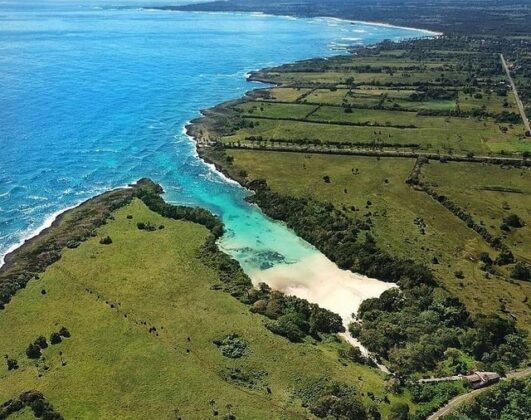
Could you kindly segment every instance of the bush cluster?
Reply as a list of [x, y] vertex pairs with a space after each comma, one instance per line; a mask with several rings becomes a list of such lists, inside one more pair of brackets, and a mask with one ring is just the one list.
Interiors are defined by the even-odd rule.
[[27, 407], [31, 408], [33, 413], [36, 418], [47, 420], [62, 420], [63, 418], [59, 413], [55, 411], [53, 407], [39, 391], [25, 391], [17, 399], [13, 399], [6, 402], [0, 406], [0, 419], [6, 419], [11, 415]]
[[312, 414], [319, 418], [350, 419], [365, 420], [368, 416], [366, 410], [357, 389], [352, 386], [322, 378], [307, 385], [296, 392], [296, 394], [302, 401], [304, 406], [308, 408]]
[[246, 341], [237, 334], [229, 334], [229, 335], [220, 340], [214, 340], [214, 344], [219, 348], [223, 356], [230, 358], [239, 358], [243, 356], [247, 353], [247, 349], [248, 345]]
[[[48, 342], [44, 336], [40, 336], [32, 343], [30, 343], [26, 349], [26, 354], [28, 358], [33, 359], [37, 359], [41, 357], [41, 350], [42, 350], [48, 347]], [[62, 340], [62, 338], [69, 338], [71, 335], [68, 329], [64, 326], [57, 332], [53, 332], [50, 336], [50, 342], [52, 345], [60, 343]]]

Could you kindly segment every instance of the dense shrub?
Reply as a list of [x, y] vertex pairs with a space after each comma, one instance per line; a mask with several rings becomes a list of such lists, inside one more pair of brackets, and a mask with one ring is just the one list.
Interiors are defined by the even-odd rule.
[[44, 349], [48, 347], [48, 344], [45, 337], [44, 336], [40, 336], [35, 340], [34, 344], [38, 346], [42, 349]]
[[330, 418], [346, 420], [351, 419], [357, 419], [362, 420], [367, 418], [367, 413], [356, 388], [352, 386], [322, 378], [313, 382], [298, 390], [296, 394], [302, 401], [304, 406], [308, 407], [311, 413], [320, 418]]
[[359, 307], [357, 320], [348, 328], [352, 335], [371, 351], [388, 360], [391, 367], [400, 374], [408, 374], [419, 371], [431, 370], [445, 358], [445, 351], [450, 347], [461, 349], [478, 360], [493, 368], [499, 365], [514, 369], [526, 357], [527, 345], [521, 334], [516, 329], [514, 322], [503, 319], [496, 315], [472, 318], [459, 299], [436, 297], [431, 286], [421, 285], [402, 290], [390, 289], [377, 298], [365, 300]]
[[304, 320], [300, 317], [296, 315], [283, 315], [279, 319], [266, 322], [265, 325], [269, 330], [276, 334], [283, 336], [287, 338], [293, 342], [299, 342], [303, 340], [307, 333], [307, 328], [300, 324], [304, 324]]
[[268, 388], [264, 381], [267, 375], [267, 372], [261, 370], [257, 370], [249, 369], [241, 367], [225, 367], [220, 373], [221, 378], [226, 381], [234, 384], [240, 386], [255, 390], [262, 390]]
[[140, 230], [153, 231], [157, 230], [156, 226], [155, 226], [149, 222], [140, 222], [138, 223], [137, 224], [137, 228]]
[[458, 408], [454, 415], [449, 416], [449, 420], [477, 420], [496, 420], [500, 419], [515, 420], [527, 420], [531, 411], [531, 378], [523, 379], [514, 379], [510, 381], [503, 382], [478, 396], [474, 399]]
[[59, 331], [59, 334], [64, 337], [67, 338], [71, 337], [71, 335], [69, 331], [66, 327], [63, 326]]
[[41, 348], [37, 345], [33, 343], [30, 343], [26, 349], [26, 354], [28, 358], [32, 359], [36, 359], [40, 358], [41, 354]]
[[512, 252], [506, 249], [503, 249], [500, 253], [495, 260], [495, 263], [501, 266], [513, 263], [515, 260], [513, 255]]
[[409, 407], [406, 403], [400, 402], [396, 402], [391, 405], [389, 415], [389, 420], [408, 420], [409, 416]]
[[345, 329], [340, 316], [326, 309], [322, 308], [303, 299], [298, 298], [294, 296], [287, 296], [279, 292], [273, 291], [266, 285], [262, 284], [258, 290], [254, 290], [251, 295], [255, 300], [252, 308], [252, 312], [261, 313], [274, 321], [266, 322], [266, 327], [275, 333], [282, 335], [294, 342], [300, 341], [307, 335], [311, 335], [316, 338], [319, 338], [319, 333], [332, 333], [343, 332]]
[[16, 359], [13, 359], [6, 356], [5, 358], [8, 371], [18, 369], [18, 363]]
[[100, 239], [100, 244], [107, 245], [112, 244], [112, 240], [110, 236], [105, 236], [104, 238]]
[[515, 228], [520, 228], [524, 226], [524, 222], [523, 221], [518, 215], [514, 214], [511, 214], [503, 218], [503, 222], [509, 226]]
[[363, 354], [359, 347], [350, 347], [347, 349], [340, 349], [338, 352], [339, 357], [342, 359], [347, 360], [354, 363], [361, 364], [366, 364], [374, 366], [374, 362], [369, 358], [363, 355]]
[[239, 358], [245, 355], [247, 351], [247, 342], [243, 339], [237, 334], [231, 334], [220, 340], [215, 340], [214, 343], [220, 350], [223, 356], [230, 358]]
[[62, 340], [61, 336], [59, 333], [55, 332], [53, 333], [52, 333], [50, 337], [50, 341], [52, 345], [60, 343]]
[[31, 408], [35, 417], [40, 418], [44, 420], [62, 420], [63, 418], [60, 414], [55, 411], [53, 407], [44, 397], [40, 392], [34, 391], [28, 391], [21, 394], [19, 398], [23, 406], [26, 406]]
[[516, 263], [511, 273], [511, 277], [518, 280], [529, 281], [531, 280], [531, 266], [523, 262], [519, 262], [517, 263]]

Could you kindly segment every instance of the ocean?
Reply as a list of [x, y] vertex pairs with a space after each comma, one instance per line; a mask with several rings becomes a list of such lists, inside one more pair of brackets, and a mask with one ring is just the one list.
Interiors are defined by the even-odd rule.
[[184, 124], [199, 115], [200, 110], [238, 96], [259, 85], [245, 81], [245, 74], [254, 69], [317, 56], [331, 56], [348, 45], [375, 43], [384, 39], [397, 40], [428, 35], [423, 31], [323, 18], [299, 19], [251, 14], [225, 14], [160, 11], [141, 8], [151, 3], [57, 1], [0, 1], [0, 257], [52, 221], [55, 214], [105, 190], [125, 185], [142, 177], [149, 177], [164, 187], [166, 200], [176, 203], [202, 206], [221, 216], [227, 232], [220, 242], [221, 247], [238, 260], [250, 275], [280, 264], [295, 264], [319, 252], [281, 224], [271, 220], [243, 199], [250, 193], [198, 159], [193, 142], [183, 133]]

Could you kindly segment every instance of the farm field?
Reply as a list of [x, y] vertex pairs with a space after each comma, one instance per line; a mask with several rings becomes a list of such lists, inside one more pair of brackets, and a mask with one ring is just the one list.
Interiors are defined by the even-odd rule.
[[255, 72], [250, 78], [275, 83], [276, 87], [261, 90], [239, 102], [226, 106], [224, 113], [234, 114], [234, 130], [216, 137], [214, 132], [208, 140], [240, 144], [259, 141], [262, 148], [279, 141], [296, 145], [342, 143], [351, 148], [372, 148], [378, 150], [408, 149], [428, 153], [489, 156], [510, 155], [518, 156], [525, 152], [531, 152], [531, 144], [525, 135], [525, 129], [498, 55], [467, 44], [461, 52], [436, 41], [424, 41], [428, 44], [420, 48], [411, 43], [411, 49], [384, 43], [375, 48], [363, 49], [357, 55], [336, 57], [326, 60], [310, 60]]
[[[529, 262], [531, 261], [531, 244], [528, 239], [531, 235], [531, 216], [529, 210], [531, 206], [531, 171], [527, 168], [511, 168], [494, 165], [483, 164], [482, 165], [452, 162], [446, 163], [433, 162], [425, 167], [423, 174], [424, 180], [429, 183], [439, 192], [447, 196], [461, 207], [468, 211], [494, 235], [503, 237], [505, 241], [515, 255]], [[523, 226], [518, 228], [504, 227], [504, 219], [515, 213], [522, 222]]]
[[[308, 341], [296, 345], [264, 328], [263, 316], [251, 313], [247, 307], [226, 293], [213, 289], [219, 274], [203, 264], [198, 257], [199, 249], [209, 234], [207, 229], [194, 223], [167, 219], [151, 211], [137, 198], [132, 203], [114, 212], [113, 219], [97, 230], [97, 236], [81, 244], [78, 248], [64, 250], [61, 259], [16, 294], [0, 315], [0, 351], [17, 360], [19, 369], [9, 371], [3, 367], [0, 371], [0, 401], [5, 401], [30, 388], [42, 392], [55, 409], [66, 418], [176, 418], [205, 418], [212, 414], [212, 406], [223, 416], [230, 410], [239, 418], [304, 418], [308, 413], [294, 393], [323, 378], [356, 386], [362, 399], [369, 402], [368, 391], [380, 399], [389, 394], [389, 401], [407, 400], [406, 394], [397, 397], [387, 393], [383, 374], [374, 368], [338, 360], [338, 350], [348, 346], [331, 338], [316, 345]], [[212, 341], [237, 333], [248, 344], [247, 353], [239, 359], [226, 358]], [[41, 335], [47, 338], [64, 326], [71, 336], [42, 350], [43, 357], [37, 360], [28, 359], [25, 348]], [[165, 227], [154, 231], [137, 229], [138, 222]], [[112, 238], [112, 244], [102, 245], [99, 240], [107, 236]], [[24, 418], [29, 413], [25, 409], [12, 418]], [[390, 405], [382, 403], [379, 407], [384, 414]]]

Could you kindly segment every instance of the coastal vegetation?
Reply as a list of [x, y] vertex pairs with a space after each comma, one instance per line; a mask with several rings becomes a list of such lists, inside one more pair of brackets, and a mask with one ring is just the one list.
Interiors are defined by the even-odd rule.
[[[147, 179], [94, 198], [62, 214], [50, 227], [9, 255], [0, 271], [0, 351], [4, 356], [4, 367], [0, 369], [0, 419], [7, 418], [248, 418], [423, 419], [452, 398], [468, 390], [464, 382], [418, 383], [420, 377], [461, 375], [476, 369], [505, 373], [524, 365], [529, 358], [531, 253], [530, 237], [531, 175], [529, 131], [502, 64], [507, 59], [526, 112], [531, 105], [529, 9], [515, 0], [508, 9], [493, 1], [448, 9], [414, 0], [356, 4], [356, 18], [374, 20], [384, 15], [390, 22], [452, 31], [452, 35], [352, 49], [352, 54], [326, 59], [314, 59], [253, 72], [249, 79], [273, 84], [207, 111], [187, 129], [197, 139], [200, 156], [254, 192], [248, 200], [310, 242], [341, 268], [399, 285], [361, 304], [346, 332], [341, 316], [306, 300], [281, 293], [262, 283], [255, 287], [238, 263], [216, 246], [225, 229], [220, 219], [205, 209], [166, 204], [160, 186]], [[501, 383], [449, 418], [525, 418], [528, 410], [529, 379]], [[291, 3], [231, 0], [169, 9], [256, 10], [279, 14], [293, 14]], [[304, 15], [353, 17], [349, 2], [303, 0]], [[370, 352], [368, 356], [339, 339], [338, 333], [350, 334]], [[393, 373], [387, 374], [375, 362], [384, 364]]]
[[[255, 290], [237, 263], [217, 249], [214, 239], [222, 227], [218, 218], [203, 210], [168, 205], [160, 197], [160, 187], [147, 180], [143, 180], [121, 195], [131, 197], [119, 207], [109, 212], [105, 223], [93, 228], [94, 233], [73, 248], [63, 247], [57, 260], [45, 267], [11, 298], [0, 313], [0, 351], [7, 356], [5, 366], [0, 369], [0, 396], [2, 415], [23, 414], [37, 405], [50, 411], [50, 418], [97, 417], [204, 417], [216, 412], [221, 417], [229, 415], [239, 418], [277, 417], [304, 418], [310, 413], [317, 415], [359, 412], [364, 419], [371, 413], [386, 417], [394, 403], [405, 403], [413, 413], [418, 408], [407, 392], [397, 393], [388, 389], [385, 375], [362, 359], [339, 357], [348, 353], [350, 346], [338, 339], [333, 333], [343, 328], [339, 317], [301, 299], [285, 296], [264, 286]], [[86, 214], [90, 219], [95, 204], [105, 201], [106, 194], [71, 210], [69, 214]], [[68, 220], [68, 213], [43, 234], [43, 238], [55, 238]], [[315, 394], [315, 383], [321, 383], [318, 407], [308, 403], [304, 395]], [[139, 222], [163, 228], [150, 231], [136, 227]], [[105, 237], [112, 237], [112, 243], [99, 243]], [[374, 409], [375, 401], [383, 402]], [[18, 260], [15, 252], [12, 265]]]
[[[453, 35], [441, 38], [380, 44], [367, 48], [357, 48], [352, 55], [304, 61], [254, 72], [249, 79], [272, 83], [272, 87], [249, 92], [244, 98], [209, 109], [187, 129], [197, 138], [200, 155], [255, 192], [249, 199], [271, 217], [282, 220], [300, 236], [309, 241], [342, 268], [399, 284], [400, 288], [384, 292], [380, 298], [363, 301], [348, 331], [404, 380], [427, 375], [455, 375], [479, 368], [503, 372], [516, 368], [528, 358], [528, 337], [531, 314], [528, 306], [530, 261], [528, 236], [531, 175], [528, 158], [531, 143], [500, 60], [500, 54], [509, 57], [519, 76], [528, 72], [528, 38], [496, 40]], [[528, 97], [528, 85], [519, 81], [520, 96]]]

